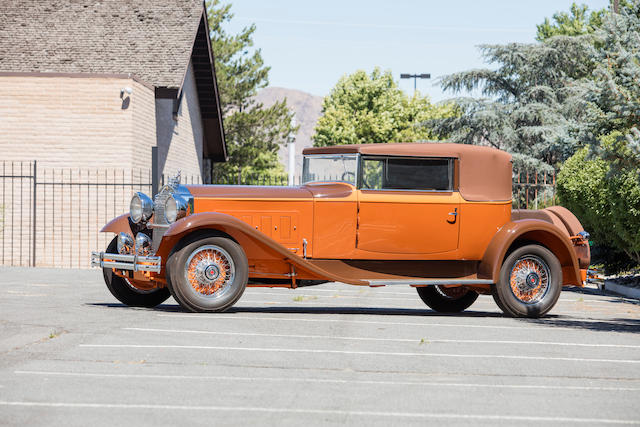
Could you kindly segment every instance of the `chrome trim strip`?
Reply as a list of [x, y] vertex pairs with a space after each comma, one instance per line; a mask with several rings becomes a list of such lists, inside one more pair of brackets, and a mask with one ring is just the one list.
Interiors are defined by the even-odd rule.
[[[150, 256], [128, 255], [99, 252], [91, 252], [91, 267], [106, 268], [114, 268], [122, 270], [139, 271], [146, 271], [160, 273], [161, 269], [161, 257], [157, 256]], [[106, 257], [109, 261], [104, 261]]]
[[167, 228], [167, 230], [170, 226], [170, 224], [161, 224], [149, 223], [148, 222], [147, 227], [152, 229], [157, 228]]
[[481, 284], [485, 285], [495, 283], [491, 280], [479, 279], [457, 279], [427, 279], [395, 280], [386, 280], [382, 279], [368, 280], [370, 286], [373, 285], [377, 286], [392, 285], [477, 285]]

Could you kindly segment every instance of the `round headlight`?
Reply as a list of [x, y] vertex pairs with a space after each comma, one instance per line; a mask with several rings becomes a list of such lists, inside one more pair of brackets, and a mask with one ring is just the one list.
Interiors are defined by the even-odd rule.
[[173, 194], [166, 199], [164, 210], [165, 218], [168, 223], [172, 223], [186, 216], [188, 212], [188, 205], [187, 201], [180, 196], [175, 194]]
[[130, 203], [130, 217], [133, 222], [137, 224], [142, 221], [144, 222], [148, 221], [151, 217], [153, 213], [153, 201], [148, 196], [140, 192], [134, 193], [134, 195]]

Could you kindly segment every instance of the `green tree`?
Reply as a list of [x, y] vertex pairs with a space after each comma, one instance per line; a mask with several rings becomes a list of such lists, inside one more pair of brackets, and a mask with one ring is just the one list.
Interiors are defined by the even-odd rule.
[[602, 20], [608, 10], [604, 9], [589, 12], [589, 7], [583, 4], [579, 5], [574, 2], [571, 6], [569, 13], [565, 12], [558, 12], [554, 14], [552, 20], [546, 17], [542, 24], [537, 25], [537, 34], [536, 39], [539, 41], [544, 41], [554, 36], [560, 35], [571, 36], [575, 36], [593, 33], [602, 26]]
[[583, 82], [583, 87], [588, 93], [594, 109], [598, 134], [607, 135], [616, 131], [620, 132], [613, 143], [601, 144], [599, 140], [594, 141], [593, 147], [596, 154], [612, 162], [613, 169], [623, 171], [628, 168], [640, 168], [640, 132], [637, 128], [640, 124], [640, 0], [634, 0], [620, 4], [620, 13], [609, 13], [603, 20], [602, 28], [595, 33], [600, 47], [595, 51], [593, 60], [596, 65], [593, 82]]
[[214, 175], [241, 174], [245, 176], [255, 173], [277, 175], [283, 173], [283, 169], [278, 160], [277, 154], [280, 144], [284, 142], [292, 130], [291, 126], [293, 115], [288, 109], [285, 101], [279, 102], [268, 108], [255, 101], [254, 97], [258, 90], [267, 86], [270, 67], [264, 65], [260, 49], [254, 49], [253, 37], [256, 27], [252, 25], [244, 28], [237, 34], [228, 34], [223, 27], [233, 18], [230, 4], [221, 4], [220, 0], [207, 0], [206, 4], [212, 48], [214, 52], [216, 72], [224, 120], [225, 133], [229, 158], [228, 162], [216, 164], [214, 168]]
[[[561, 204], [571, 210], [580, 220], [585, 228], [591, 232], [592, 238], [600, 250], [602, 260], [610, 273], [640, 263], [640, 184], [638, 180], [639, 168], [627, 168], [613, 172], [610, 162], [604, 159], [590, 157], [586, 146], [565, 162], [558, 176], [557, 191]], [[604, 146], [614, 145], [621, 134], [617, 132], [600, 139]]]
[[440, 80], [442, 88], [455, 93], [478, 90], [485, 98], [461, 97], [452, 100], [460, 107], [461, 115], [436, 120], [432, 123], [436, 132], [450, 135], [455, 142], [488, 145], [514, 153], [514, 166], [548, 172], [574, 153], [577, 148], [590, 138], [591, 109], [586, 108], [585, 88], [574, 83], [590, 74], [593, 67], [591, 36], [556, 36], [542, 43], [494, 45], [481, 45], [480, 49], [486, 62], [495, 66], [490, 69], [475, 69], [446, 76]]
[[313, 139], [316, 146], [369, 143], [410, 142], [432, 140], [435, 136], [423, 123], [437, 117], [447, 117], [455, 114], [455, 110], [451, 105], [437, 106], [431, 104], [428, 98], [416, 94], [412, 97], [407, 96], [397, 85], [390, 71], [384, 72], [376, 67], [370, 75], [361, 70], [349, 75], [343, 76], [323, 102], [323, 114], [317, 123]]

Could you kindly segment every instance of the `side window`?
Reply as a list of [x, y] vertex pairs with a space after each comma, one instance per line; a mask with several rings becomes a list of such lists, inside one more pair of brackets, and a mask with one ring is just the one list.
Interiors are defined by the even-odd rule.
[[362, 189], [370, 189], [448, 191], [453, 191], [453, 159], [398, 158], [365, 158], [363, 159], [362, 176]]
[[383, 189], [383, 184], [385, 159], [366, 159], [363, 161], [362, 182], [362, 189]]

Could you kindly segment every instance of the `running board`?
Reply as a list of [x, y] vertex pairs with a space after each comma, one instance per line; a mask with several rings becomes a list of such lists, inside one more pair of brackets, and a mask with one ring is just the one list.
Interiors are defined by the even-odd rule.
[[400, 280], [377, 280], [366, 280], [369, 284], [370, 287], [375, 287], [397, 285], [425, 286], [436, 285], [489, 285], [493, 284], [493, 280], [473, 279], [422, 279]]

